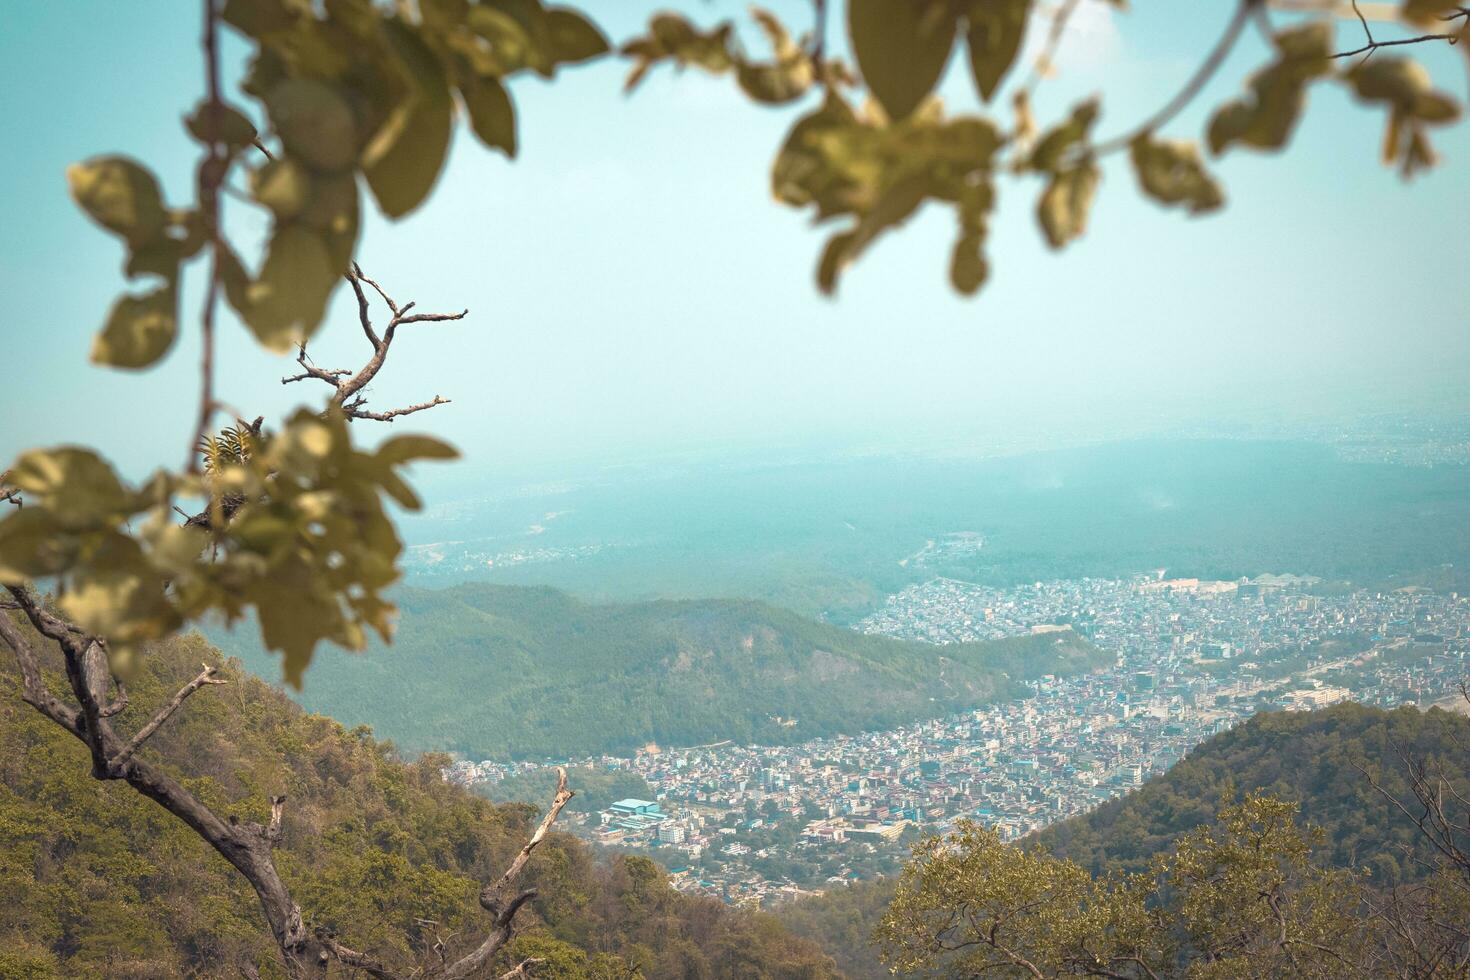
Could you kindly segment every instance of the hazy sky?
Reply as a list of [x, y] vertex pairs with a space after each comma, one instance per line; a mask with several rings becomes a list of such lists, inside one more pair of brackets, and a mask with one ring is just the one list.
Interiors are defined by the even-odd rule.
[[[817, 295], [811, 273], [824, 233], [769, 196], [768, 165], [798, 110], [753, 107], [728, 79], [659, 69], [631, 99], [620, 93], [625, 64], [611, 61], [514, 84], [523, 154], [511, 164], [458, 131], [444, 178], [428, 206], [398, 224], [369, 219], [359, 258], [370, 275], [427, 309], [471, 309], [468, 321], [405, 331], [373, 396], [380, 407], [443, 395], [455, 402], [413, 420], [458, 442], [477, 469], [718, 445], [928, 442], [977, 432], [1027, 439], [1058, 430], [1131, 431], [1206, 420], [1370, 408], [1460, 388], [1470, 375], [1468, 127], [1435, 134], [1445, 165], [1407, 187], [1377, 162], [1383, 113], [1355, 105], [1335, 87], [1313, 89], [1308, 119], [1285, 156], [1233, 153], [1216, 166], [1230, 197], [1225, 213], [1196, 221], [1143, 202], [1122, 157], [1110, 161], [1087, 237], [1060, 255], [1047, 252], [1033, 223], [1037, 181], [1004, 179], [990, 250], [993, 280], [978, 299], [956, 297], [944, 276], [954, 219], [935, 207], [850, 268], [835, 302]], [[38, 443], [97, 444], [134, 474], [180, 460], [197, 398], [197, 266], [185, 299], [185, 335], [162, 369], [139, 375], [94, 369], [85, 360], [92, 335], [123, 285], [119, 246], [84, 219], [65, 195], [64, 166], [98, 152], [125, 152], [155, 167], [174, 202], [183, 202], [195, 154], [178, 121], [202, 90], [196, 3], [64, 2], [8, 5], [0, 62], [9, 131], [0, 169], [5, 204], [0, 243], [0, 293], [6, 301], [0, 368], [0, 457]], [[1083, 0], [1083, 31], [1064, 53], [1062, 75], [1043, 88], [1039, 117], [1051, 120], [1082, 93], [1105, 92], [1101, 136], [1124, 130], [1167, 100], [1216, 37], [1232, 5], [1139, 0], [1130, 14]], [[277, 384], [291, 362], [260, 354], [231, 320], [223, 332], [221, 396], [248, 414], [277, 415], [309, 392]], [[1207, 105], [1224, 100], [1264, 56], [1259, 38], [1249, 35], [1211, 90], [1169, 133], [1196, 136]], [[339, 290], [333, 321], [315, 347], [321, 364], [349, 366], [364, 353], [346, 291]], [[618, 0], [585, 4], [615, 40], [628, 37], [657, 5]], [[1422, 49], [1445, 88], [1464, 99], [1464, 56]], [[957, 59], [946, 87], [952, 108], [972, 108], [975, 98]], [[692, 3], [696, 17], [743, 16], [743, 4]], [[806, 3], [775, 4], [793, 24], [806, 22]], [[245, 219], [240, 233], [258, 237], [261, 222]]]

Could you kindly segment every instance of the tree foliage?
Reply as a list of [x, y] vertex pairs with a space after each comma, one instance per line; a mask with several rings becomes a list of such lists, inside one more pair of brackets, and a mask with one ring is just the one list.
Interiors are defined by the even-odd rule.
[[[528, 804], [494, 805], [443, 782], [439, 769], [448, 760], [433, 754], [405, 763], [390, 744], [299, 709], [276, 690], [225, 661], [196, 634], [149, 647], [129, 687], [129, 696], [143, 706], [164, 700], [207, 660], [229, 684], [197, 700], [142, 751], [231, 817], [263, 820], [267, 795], [284, 792], [292, 799], [279, 858], [284, 875], [320, 924], [390, 962], [410, 962], [441, 940], [454, 953], [476, 929], [474, 895], [484, 877], [507, 864], [536, 818]], [[85, 748], [20, 701], [14, 668], [0, 664], [0, 891], [7, 899], [0, 925], [0, 977], [128, 979], [189, 976], [281, 975], [255, 896], [241, 877], [185, 826], [127, 787], [95, 781], [88, 773]], [[748, 965], [769, 977], [814, 978], [832, 975], [823, 955], [760, 916], [722, 908], [713, 900], [685, 897], [668, 886], [661, 872], [635, 875], [619, 860], [603, 861], [569, 835], [552, 835], [527, 874], [541, 893], [527, 909], [522, 934], [502, 955], [500, 969], [529, 957], [548, 958], [537, 976], [594, 980], [749, 976]]]

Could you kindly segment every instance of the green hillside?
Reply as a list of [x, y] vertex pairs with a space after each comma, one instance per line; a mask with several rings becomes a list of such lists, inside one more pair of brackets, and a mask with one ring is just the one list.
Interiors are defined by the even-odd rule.
[[1036, 839], [1049, 850], [1096, 873], [1108, 869], [1143, 870], [1153, 855], [1169, 847], [1174, 836], [1213, 819], [1220, 797], [1229, 789], [1263, 792], [1299, 803], [1301, 820], [1322, 826], [1326, 832], [1323, 854], [1338, 867], [1370, 867], [1378, 880], [1393, 881], [1417, 878], [1426, 846], [1413, 826], [1372, 788], [1358, 765], [1378, 775], [1385, 787], [1402, 799], [1409, 795], [1399, 751], [1417, 759], [1436, 758], [1461, 777], [1460, 792], [1470, 791], [1470, 718], [1433, 708], [1424, 713], [1412, 706], [1386, 711], [1349, 703], [1314, 712], [1267, 712], [1203, 744], [1171, 769], [1132, 793], [1042, 831]]
[[[481, 884], [503, 870], [529, 833], [537, 811], [528, 805], [496, 806], [440, 780], [441, 756], [406, 764], [368, 734], [304, 712], [275, 690], [235, 666], [223, 669], [229, 685], [200, 692], [150, 740], [142, 752], [226, 814], [261, 821], [271, 792], [290, 797], [277, 865], [313, 925], [336, 929], [343, 941], [407, 970], [439, 935], [455, 952], [485, 934], [487, 917], [475, 899]], [[84, 746], [21, 701], [14, 660], [0, 656], [0, 896], [0, 977], [33, 980], [160, 980], [179, 977], [280, 977], [277, 953], [255, 897], [243, 879], [182, 823], [125, 785], [94, 781]], [[524, 955], [546, 958], [544, 977], [577, 980], [612, 977], [819, 980], [833, 975], [829, 960], [768, 917], [727, 909], [714, 900], [685, 897], [669, 887], [660, 868], [637, 856], [601, 861], [571, 836], [554, 834], [526, 870], [539, 895], [516, 919], [521, 933], [487, 975], [496, 976]], [[135, 725], [217, 653], [196, 637], [176, 640], [148, 653], [129, 687]]]
[[[1399, 750], [1415, 758], [1435, 758], [1461, 777], [1458, 791], [1470, 794], [1470, 718], [1435, 709], [1424, 712], [1410, 706], [1389, 711], [1345, 703], [1312, 713], [1260, 713], [1245, 723], [1198, 746], [1184, 760], [1135, 791], [1036, 834], [1032, 839], [1057, 856], [1070, 858], [1095, 874], [1113, 870], [1144, 871], [1154, 855], [1168, 850], [1179, 835], [1215, 819], [1221, 799], [1231, 792], [1261, 791], [1300, 804], [1300, 820], [1322, 826], [1326, 835], [1319, 854], [1337, 867], [1369, 868], [1373, 880], [1384, 884], [1418, 878], [1426, 865], [1415, 859], [1428, 857], [1415, 827], [1375, 791], [1358, 766], [1375, 773], [1388, 790], [1405, 799], [1409, 794]], [[783, 922], [797, 933], [820, 943], [851, 980], [877, 980], [888, 975], [867, 941], [895, 891], [892, 880], [861, 883], [782, 909]]]
[[[301, 703], [350, 724], [367, 723], [408, 750], [451, 749], [476, 758], [557, 757], [629, 751], [645, 744], [688, 745], [731, 739], [742, 742], [787, 743], [831, 734], [890, 727], [1024, 693], [1021, 678], [1091, 669], [1108, 657], [1074, 634], [1030, 636], [991, 643], [938, 646], [867, 636], [752, 601], [693, 600], [591, 605], [557, 590], [473, 584], [440, 591], [405, 589], [398, 594], [402, 615], [394, 645], [372, 647], [360, 657], [327, 650], [315, 659]], [[219, 641], [262, 677], [277, 679], [280, 666], [242, 630]]]

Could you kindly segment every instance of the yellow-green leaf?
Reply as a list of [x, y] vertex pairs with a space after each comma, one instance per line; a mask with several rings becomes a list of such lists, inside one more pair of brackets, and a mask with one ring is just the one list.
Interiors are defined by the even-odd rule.
[[1185, 205], [1192, 215], [1218, 209], [1225, 201], [1219, 186], [1205, 170], [1197, 146], [1191, 142], [1158, 140], [1145, 133], [1135, 139], [1130, 146], [1130, 156], [1143, 191], [1149, 196], [1166, 205]]
[[905, 119], [931, 93], [941, 77], [953, 46], [957, 25], [954, 13], [944, 0], [848, 0], [848, 25], [852, 48], [865, 83], [892, 120]]
[[78, 544], [75, 538], [65, 533], [48, 510], [35, 506], [28, 506], [18, 510], [12, 510], [8, 517], [0, 520], [0, 583], [20, 584], [35, 578], [55, 575], [66, 570], [75, 560]]
[[517, 151], [516, 118], [511, 98], [503, 85], [496, 79], [470, 76], [461, 83], [460, 90], [473, 130], [480, 140], [488, 147], [502, 150], [509, 157], [514, 158]]
[[90, 450], [74, 447], [61, 447], [55, 449], [30, 451], [20, 456], [11, 470], [8, 482], [51, 511], [56, 522], [65, 528], [86, 528], [117, 517], [127, 508], [129, 497], [110, 465]]
[[256, 201], [268, 208], [275, 216], [278, 221], [287, 221], [299, 215], [306, 206], [312, 191], [311, 180], [306, 170], [290, 158], [270, 160], [250, 174], [251, 192]]
[[257, 280], [246, 287], [245, 319], [258, 341], [269, 350], [282, 353], [311, 335], [324, 314], [327, 300], [339, 277], [339, 270], [333, 265], [327, 246], [320, 235], [298, 224], [290, 224], [278, 228], [272, 238], [266, 261]]
[[94, 158], [68, 167], [66, 173], [72, 196], [94, 221], [135, 245], [149, 242], [161, 233], [168, 220], [158, 183], [151, 172], [132, 160], [118, 156]]
[[1089, 212], [1101, 174], [1095, 163], [1089, 161], [1081, 165], [1055, 174], [1040, 198], [1038, 216], [1049, 245], [1054, 248], [1060, 248], [1079, 237], [1085, 232]]
[[272, 88], [265, 100], [272, 124], [288, 152], [313, 169], [331, 172], [349, 169], [357, 159], [359, 138], [356, 118], [343, 96], [331, 86], [315, 79], [295, 78], [285, 80]]
[[361, 163], [370, 188], [385, 214], [392, 218], [399, 218], [414, 210], [428, 195], [437, 179], [447, 155], [451, 129], [451, 116], [449, 105], [430, 105], [419, 99], [411, 99], [396, 107], [365, 149]]
[[376, 456], [379, 461], [391, 465], [398, 465], [420, 459], [432, 459], [445, 460], [458, 458], [459, 453], [453, 446], [432, 437], [420, 435], [399, 435], [386, 440], [377, 451]]
[[103, 329], [95, 338], [90, 357], [94, 363], [119, 368], [140, 369], [150, 366], [162, 358], [172, 345], [177, 333], [176, 313], [177, 295], [173, 285], [169, 284], [142, 296], [125, 295], [116, 302]]
[[608, 43], [597, 27], [574, 9], [557, 7], [548, 9], [545, 21], [554, 59], [562, 63], [578, 63], [598, 57], [609, 50]]
[[984, 100], [989, 101], [1012, 66], [1021, 48], [1030, 14], [1030, 0], [972, 0], [966, 11], [968, 26], [967, 38], [971, 68], [977, 88]]
[[199, 103], [185, 121], [186, 128], [195, 139], [207, 145], [212, 139], [232, 148], [239, 148], [251, 145], [258, 135], [254, 124], [240, 111], [228, 105], [221, 103], [215, 112], [211, 114], [211, 104], [207, 99]]

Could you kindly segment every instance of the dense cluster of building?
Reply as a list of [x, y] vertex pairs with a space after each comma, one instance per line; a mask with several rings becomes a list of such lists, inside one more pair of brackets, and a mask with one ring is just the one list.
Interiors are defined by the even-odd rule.
[[[682, 887], [711, 891], [732, 900], [768, 901], [886, 866], [862, 858], [877, 853], [902, 856], [896, 841], [914, 828], [940, 832], [960, 818], [976, 819], [1014, 839], [1126, 791], [1180, 759], [1194, 745], [1263, 708], [1309, 710], [1350, 698], [1372, 704], [1430, 703], [1451, 694], [1470, 669], [1470, 599], [1419, 591], [1315, 594], [1315, 580], [1287, 575], [1218, 583], [1153, 575], [1121, 580], [1071, 580], [1000, 589], [940, 578], [906, 589], [858, 626], [864, 631], [940, 643], [996, 638], [1041, 630], [1075, 630], [1118, 657], [1110, 667], [1081, 676], [1034, 681], [1032, 697], [891, 730], [825, 738], [785, 747], [720, 745], [581, 760], [576, 764], [636, 772], [657, 800], [622, 800], [579, 831], [606, 844], [655, 848]], [[493, 780], [536, 765], [460, 762], [450, 774], [461, 781]]]

